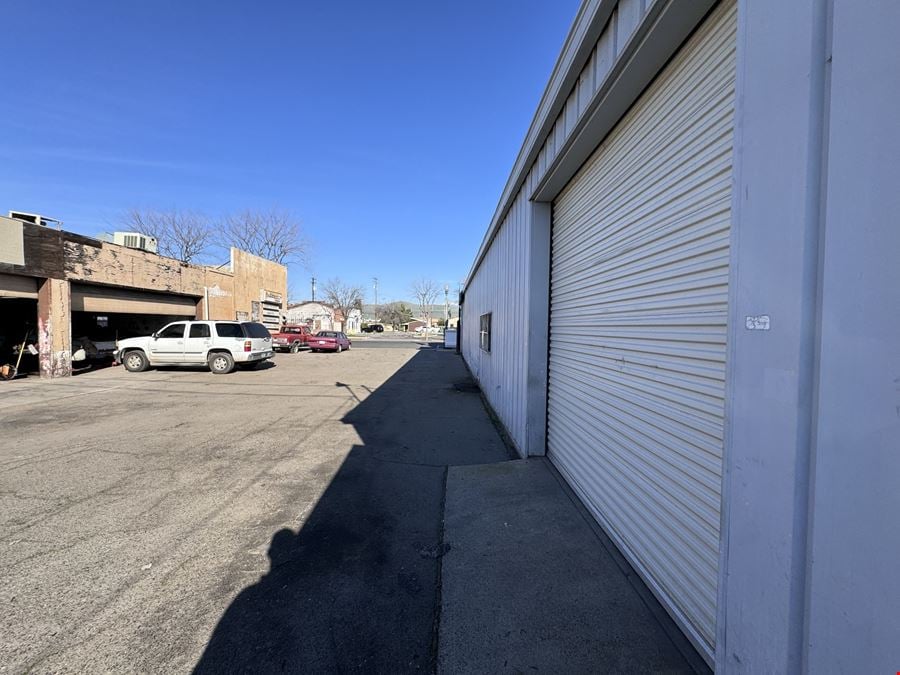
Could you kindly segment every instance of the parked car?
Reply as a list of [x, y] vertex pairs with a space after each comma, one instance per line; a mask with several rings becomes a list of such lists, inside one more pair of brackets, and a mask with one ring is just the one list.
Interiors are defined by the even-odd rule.
[[296, 354], [301, 348], [307, 347], [311, 334], [309, 327], [305, 325], [284, 325], [279, 332], [273, 335], [273, 349], [276, 351], [289, 351]]
[[338, 353], [344, 350], [349, 350], [351, 347], [351, 342], [347, 336], [342, 332], [330, 331], [321, 331], [310, 337], [310, 347], [312, 352], [327, 351], [334, 351]]
[[384, 332], [384, 328], [383, 324], [377, 323], [369, 323], [361, 329], [363, 333], [371, 333], [375, 332], [380, 333]]
[[272, 339], [267, 327], [255, 322], [219, 321], [180, 321], [171, 323], [149, 336], [119, 340], [113, 357], [131, 372], [141, 372], [152, 366], [186, 366], [206, 363], [213, 374], [227, 374], [237, 366], [251, 370], [273, 356]]

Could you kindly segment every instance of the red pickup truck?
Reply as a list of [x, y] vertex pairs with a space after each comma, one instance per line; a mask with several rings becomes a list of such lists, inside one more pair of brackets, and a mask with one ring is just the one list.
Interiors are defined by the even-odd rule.
[[308, 346], [310, 331], [309, 327], [305, 325], [284, 325], [279, 332], [273, 334], [272, 345], [275, 351], [289, 351], [296, 354], [300, 349]]

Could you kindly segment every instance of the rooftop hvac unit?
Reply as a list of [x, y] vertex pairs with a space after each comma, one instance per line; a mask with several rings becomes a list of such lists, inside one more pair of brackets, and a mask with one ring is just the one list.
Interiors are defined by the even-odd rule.
[[139, 233], [129, 232], [113, 232], [113, 243], [121, 245], [130, 248], [137, 249], [154, 253], [158, 253], [158, 243], [156, 238]]
[[8, 214], [9, 218], [42, 226], [47, 226], [53, 224], [60, 228], [62, 224], [62, 221], [37, 214], [10, 210]]

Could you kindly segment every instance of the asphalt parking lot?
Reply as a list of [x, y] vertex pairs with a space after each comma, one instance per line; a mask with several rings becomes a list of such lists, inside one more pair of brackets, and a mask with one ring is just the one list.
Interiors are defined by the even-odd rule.
[[165, 369], [132, 374], [115, 367], [55, 382], [9, 382], [0, 391], [0, 599], [0, 670], [7, 672], [197, 672], [274, 671], [335, 672], [417, 672], [434, 668], [444, 494], [448, 466], [503, 461], [509, 456], [476, 395], [451, 386], [467, 376], [458, 355], [421, 347], [412, 340], [356, 340], [353, 350], [339, 354], [277, 354], [271, 367], [216, 377], [205, 370]]

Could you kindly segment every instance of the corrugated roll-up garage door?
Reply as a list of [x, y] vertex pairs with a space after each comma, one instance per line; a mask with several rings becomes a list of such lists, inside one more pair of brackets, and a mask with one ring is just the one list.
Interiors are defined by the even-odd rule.
[[38, 299], [38, 289], [37, 278], [28, 277], [4, 274], [0, 274], [0, 297]]
[[733, 0], [720, 4], [670, 62], [555, 201], [552, 243], [551, 310], [548, 409], [548, 454], [706, 658], [714, 652], [722, 465], [735, 56], [736, 7]]
[[71, 284], [71, 307], [72, 311], [158, 315], [196, 317], [198, 299], [193, 297], [147, 292], [136, 290], [81, 284]]

